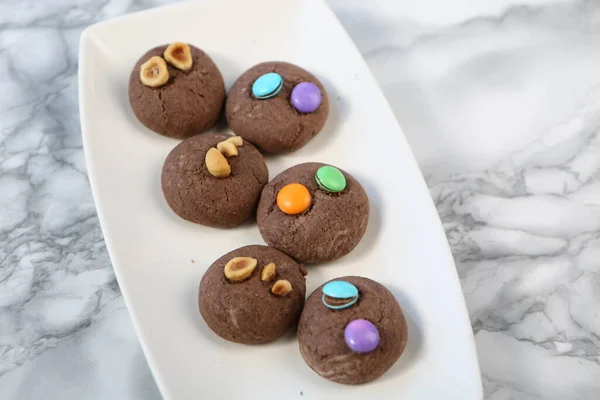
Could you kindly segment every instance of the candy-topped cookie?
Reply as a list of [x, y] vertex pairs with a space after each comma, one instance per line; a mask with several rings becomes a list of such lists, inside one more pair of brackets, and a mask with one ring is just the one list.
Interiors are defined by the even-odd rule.
[[241, 224], [255, 213], [261, 191], [268, 180], [268, 171], [262, 155], [255, 147], [238, 136], [232, 137], [225, 134], [206, 133], [202, 135], [194, 136], [183, 141], [172, 150], [165, 160], [162, 171], [161, 180], [163, 194], [172, 210], [181, 217], [192, 222], [213, 227], [229, 228]]
[[347, 384], [359, 384], [369, 382], [381, 376], [394, 364], [404, 351], [408, 338], [407, 324], [401, 308], [391, 292], [382, 285], [368, 278], [349, 276], [334, 279], [316, 289], [309, 297], [302, 312], [298, 328], [298, 339], [300, 351], [307, 364], [316, 372], [325, 378], [335, 382]]
[[307, 71], [290, 63], [280, 62], [265, 62], [252, 67], [241, 75], [231, 88], [226, 101], [226, 116], [229, 127], [236, 133], [256, 145], [262, 152], [273, 153], [282, 153], [291, 152], [300, 148], [321, 131], [328, 116], [329, 108], [327, 93], [320, 81]]
[[209, 56], [199, 48], [179, 42], [168, 45], [158, 46], [148, 51], [138, 60], [131, 73], [129, 83], [129, 100], [135, 115], [146, 127], [162, 135], [175, 138], [186, 138], [202, 132], [213, 126], [219, 117], [225, 101], [225, 88], [223, 78], [218, 68]]
[[253, 245], [237, 249], [221, 257], [210, 266], [200, 282], [198, 299], [200, 313], [211, 330], [224, 339], [241, 344], [258, 344], [272, 341], [283, 335], [288, 328], [297, 322], [304, 304], [305, 294], [305, 279], [306, 271], [302, 266], [286, 255], [272, 247]]
[[257, 218], [259, 229], [265, 242], [271, 246], [275, 247], [303, 263], [316, 263], [334, 260], [347, 254], [358, 245], [367, 228], [369, 213], [369, 202], [366, 194], [359, 182], [346, 172], [334, 166], [318, 163], [304, 163], [292, 167], [282, 172], [264, 187], [258, 207]]

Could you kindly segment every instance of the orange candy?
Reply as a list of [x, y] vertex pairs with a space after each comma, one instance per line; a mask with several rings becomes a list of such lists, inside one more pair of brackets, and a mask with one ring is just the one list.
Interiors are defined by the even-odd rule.
[[308, 209], [311, 203], [311, 196], [308, 190], [304, 185], [297, 183], [292, 183], [283, 187], [279, 192], [277, 196], [277, 205], [285, 214], [292, 215], [300, 214]]

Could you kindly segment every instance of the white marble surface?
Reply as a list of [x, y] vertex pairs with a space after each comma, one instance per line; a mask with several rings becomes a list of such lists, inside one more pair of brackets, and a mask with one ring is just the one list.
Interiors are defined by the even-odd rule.
[[[517, 0], [421, 0], [355, 1], [329, 0], [332, 7], [360, 49], [384, 91], [415, 152], [430, 187], [453, 249], [473, 325], [488, 400], [574, 399], [599, 399], [600, 391], [600, 50], [600, 1]], [[85, 170], [77, 112], [77, 47], [80, 31], [93, 22], [165, 3], [157, 1], [84, 0], [3, 0], [0, 4], [0, 314], [0, 399], [160, 399], [146, 364], [115, 281], [98, 224]]]

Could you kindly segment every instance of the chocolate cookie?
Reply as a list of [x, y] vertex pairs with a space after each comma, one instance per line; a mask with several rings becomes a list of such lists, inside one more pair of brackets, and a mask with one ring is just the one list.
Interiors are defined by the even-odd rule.
[[173, 64], [160, 62], [152, 68], [155, 74], [162, 74], [162, 69], [165, 64], [168, 71], [168, 80], [162, 85], [155, 87], [148, 86], [141, 81], [140, 70], [143, 64], [153, 57], [163, 58], [168, 45], [162, 45], [154, 48], [145, 53], [135, 65], [131, 73], [129, 83], [129, 98], [131, 106], [137, 118], [148, 128], [162, 135], [175, 138], [186, 138], [202, 132], [213, 126], [217, 120], [223, 107], [225, 98], [225, 88], [223, 78], [217, 66], [205, 52], [193, 46], [189, 46], [192, 63], [188, 70], [182, 70], [173, 66]]
[[[249, 218], [255, 211], [262, 189], [268, 180], [268, 171], [262, 156], [252, 144], [242, 142], [240, 137], [233, 138], [225, 134], [208, 133], [186, 139], [174, 148], [167, 157], [163, 166], [161, 178], [162, 190], [168, 204], [177, 215], [189, 221], [204, 225], [225, 228], [236, 226]], [[228, 176], [222, 177], [214, 176], [209, 167], [211, 159], [208, 155], [209, 151], [211, 156], [216, 156], [220, 167], [230, 168]], [[225, 147], [239, 154], [233, 156], [225, 157], [216, 149], [217, 145], [225, 152]], [[239, 140], [240, 147], [234, 145], [232, 140]], [[231, 143], [231, 146], [220, 145], [221, 142]]]
[[294, 166], [281, 173], [265, 186], [262, 192], [257, 212], [257, 219], [260, 232], [266, 243], [281, 250], [301, 262], [314, 263], [334, 260], [347, 254], [357, 245], [363, 236], [367, 227], [369, 212], [369, 204], [367, 196], [359, 182], [346, 172], [320, 163], [307, 163]]
[[200, 313], [211, 330], [224, 339], [241, 344], [258, 344], [268, 342], [278, 338], [292, 325], [296, 323], [301, 313], [305, 297], [305, 280], [306, 270], [288, 256], [273, 248], [265, 246], [252, 245], [239, 248], [221, 257], [210, 266], [200, 282], [198, 299]]
[[314, 291], [307, 300], [301, 316], [298, 328], [298, 338], [300, 351], [307, 364], [321, 376], [335, 382], [347, 384], [359, 384], [371, 381], [381, 376], [393, 365], [403, 352], [406, 345], [408, 336], [406, 320], [400, 307], [391, 292], [382, 285], [367, 278], [351, 276], [334, 279]]
[[328, 116], [329, 107], [327, 94], [321, 83], [310, 73], [295, 65], [283, 62], [265, 62], [252, 67], [239, 77], [229, 92], [226, 104], [226, 116], [228, 124], [234, 132], [255, 144], [262, 152], [273, 153], [291, 152], [300, 148], [321, 131]]

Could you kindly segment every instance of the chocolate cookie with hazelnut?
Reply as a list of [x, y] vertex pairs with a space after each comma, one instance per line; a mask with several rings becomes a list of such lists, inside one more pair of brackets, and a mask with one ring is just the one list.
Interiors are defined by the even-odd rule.
[[241, 137], [222, 134], [207, 133], [186, 139], [174, 148], [167, 157], [164, 163], [161, 176], [162, 191], [168, 204], [173, 211], [182, 218], [192, 222], [213, 227], [228, 228], [241, 224], [255, 213], [262, 189], [268, 180], [268, 171], [263, 157], [253, 145], [244, 141]]
[[221, 113], [225, 99], [225, 90], [223, 78], [218, 68], [209, 56], [199, 48], [180, 42], [176, 42], [169, 45], [158, 46], [145, 53], [135, 65], [131, 73], [129, 83], [129, 100], [134, 113], [144, 126], [162, 135], [175, 138], [186, 138], [205, 131], [214, 125]]
[[283, 335], [288, 328], [297, 322], [303, 308], [305, 296], [305, 280], [306, 270], [290, 257], [272, 247], [256, 245], [252, 245], [239, 248], [228, 253], [218, 259], [208, 268], [199, 285], [198, 301], [201, 315], [210, 329], [219, 336], [229, 341], [245, 344], [259, 344], [274, 340]]

